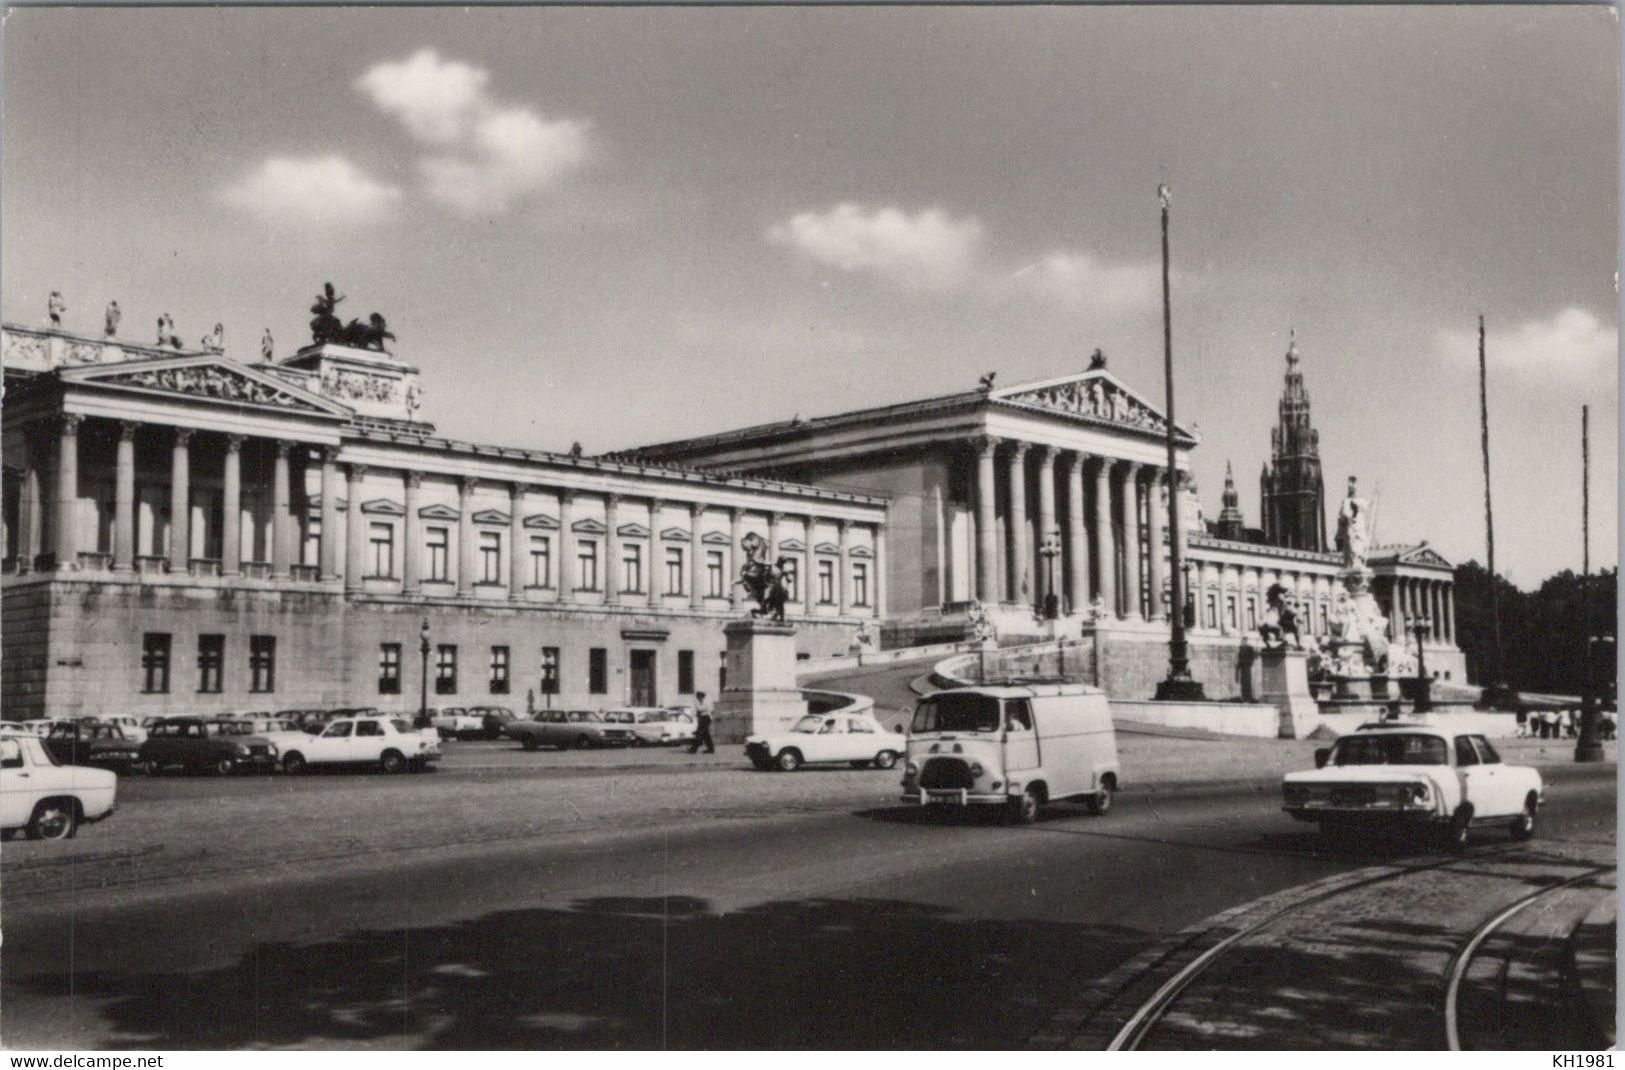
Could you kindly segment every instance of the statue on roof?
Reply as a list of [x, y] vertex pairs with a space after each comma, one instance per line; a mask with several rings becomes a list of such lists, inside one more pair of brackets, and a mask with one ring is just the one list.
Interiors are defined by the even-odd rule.
[[268, 363], [273, 360], [274, 350], [274, 342], [271, 330], [267, 327], [262, 335], [261, 348], [261, 354], [262, 360]]
[[106, 338], [110, 339], [116, 336], [119, 323], [121, 319], [122, 313], [117, 301], [113, 300], [108, 305], [105, 312], [104, 327], [104, 333]]
[[200, 348], [207, 352], [219, 354], [224, 352], [224, 329], [222, 323], [216, 322], [213, 331], [203, 337], [200, 341]]
[[310, 325], [313, 343], [320, 344], [331, 342], [338, 342], [344, 326], [335, 313], [337, 305], [347, 298], [343, 295], [338, 295], [332, 283], [326, 282], [323, 294], [318, 295], [310, 310], [313, 315]]
[[48, 314], [50, 325], [55, 328], [61, 327], [62, 316], [67, 307], [60, 291], [52, 290], [48, 297]]
[[994, 387], [994, 383], [997, 372], [996, 370], [987, 373], [979, 378], [979, 389], [983, 392], [990, 392]]
[[1105, 370], [1107, 366], [1107, 359], [1102, 349], [1097, 347], [1092, 353], [1087, 371]]
[[182, 344], [176, 331], [172, 317], [167, 312], [161, 314], [157, 322], [157, 346], [163, 346], [167, 345], [178, 350], [182, 348]]

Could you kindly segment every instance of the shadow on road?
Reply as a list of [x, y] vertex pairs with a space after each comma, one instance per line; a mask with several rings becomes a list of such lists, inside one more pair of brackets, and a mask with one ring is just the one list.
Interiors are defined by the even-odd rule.
[[1124, 927], [974, 919], [923, 904], [892, 900], [785, 900], [731, 913], [715, 913], [704, 899], [677, 897], [581, 899], [567, 909], [537, 908], [493, 913], [464, 922], [424, 928], [364, 931], [314, 946], [271, 941], [255, 945], [231, 966], [198, 972], [69, 972], [7, 978], [7, 985], [50, 997], [75, 992], [82, 1012], [96, 1004], [116, 1047], [176, 1049], [345, 1045], [442, 1048], [747, 1047], [877, 1048], [898, 1047], [1005, 1047], [1022, 1042], [1089, 978], [1099, 975], [1149, 943], [1152, 935]]

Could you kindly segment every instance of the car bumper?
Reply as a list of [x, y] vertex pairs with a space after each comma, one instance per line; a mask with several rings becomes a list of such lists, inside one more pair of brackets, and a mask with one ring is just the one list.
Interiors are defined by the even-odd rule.
[[986, 805], [1005, 804], [1011, 797], [1004, 793], [975, 792], [969, 789], [916, 789], [911, 791], [906, 791], [900, 796], [903, 801], [919, 805]]
[[1283, 811], [1296, 820], [1307, 822], [1327, 822], [1343, 824], [1368, 824], [1372, 825], [1442, 823], [1448, 819], [1432, 807], [1422, 806], [1387, 806], [1383, 807], [1339, 806], [1328, 804], [1311, 803], [1302, 805], [1283, 805]]

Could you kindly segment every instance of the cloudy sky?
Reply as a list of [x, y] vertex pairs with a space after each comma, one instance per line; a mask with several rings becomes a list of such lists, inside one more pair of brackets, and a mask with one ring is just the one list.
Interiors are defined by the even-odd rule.
[[1484, 555], [1475, 358], [1477, 314], [1488, 317], [1499, 565], [1521, 585], [1579, 563], [1579, 409], [1593, 405], [1593, 562], [1615, 562], [1617, 27], [1601, 8], [1129, 9], [11, 10], [3, 42], [3, 314], [8, 321], [41, 322], [50, 289], [66, 293], [68, 325], [95, 332], [108, 299], [121, 301], [126, 333], [145, 338], [165, 311], [189, 340], [222, 320], [231, 352], [251, 360], [268, 325], [284, 354], [306, 339], [311, 297], [330, 278], [348, 298], [345, 315], [386, 314], [403, 358], [423, 367], [427, 415], [452, 437], [589, 452], [968, 387], [990, 369], [1005, 383], [1081, 369], [1097, 345], [1131, 386], [1161, 397], [1156, 185], [1174, 187], [1175, 334], [1182, 418], [1201, 427], [1197, 472], [1210, 513], [1233, 460], [1249, 522], [1258, 523], [1257, 473], [1268, 452], [1289, 326], [1297, 329], [1332, 498], [1352, 472], [1379, 498], [1378, 541], [1428, 539], [1455, 560]]

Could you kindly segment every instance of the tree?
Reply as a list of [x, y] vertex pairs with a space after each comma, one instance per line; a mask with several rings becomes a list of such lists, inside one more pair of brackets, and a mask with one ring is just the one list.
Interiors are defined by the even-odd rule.
[[[1581, 608], [1583, 577], [1567, 569], [1548, 578], [1534, 592], [1525, 592], [1498, 575], [1496, 580], [1505, 663], [1496, 667], [1494, 635], [1490, 618], [1490, 577], [1484, 566], [1470, 560], [1455, 569], [1457, 609], [1457, 643], [1466, 653], [1469, 677], [1480, 684], [1504, 682], [1519, 690], [1577, 695], [1583, 688], [1585, 646]], [[1617, 569], [1606, 569], [1592, 576], [1590, 589], [1593, 634], [1611, 637], [1617, 634]], [[1615, 677], [1614, 646], [1606, 643], [1599, 646], [1595, 666], [1598, 691], [1610, 686]]]

